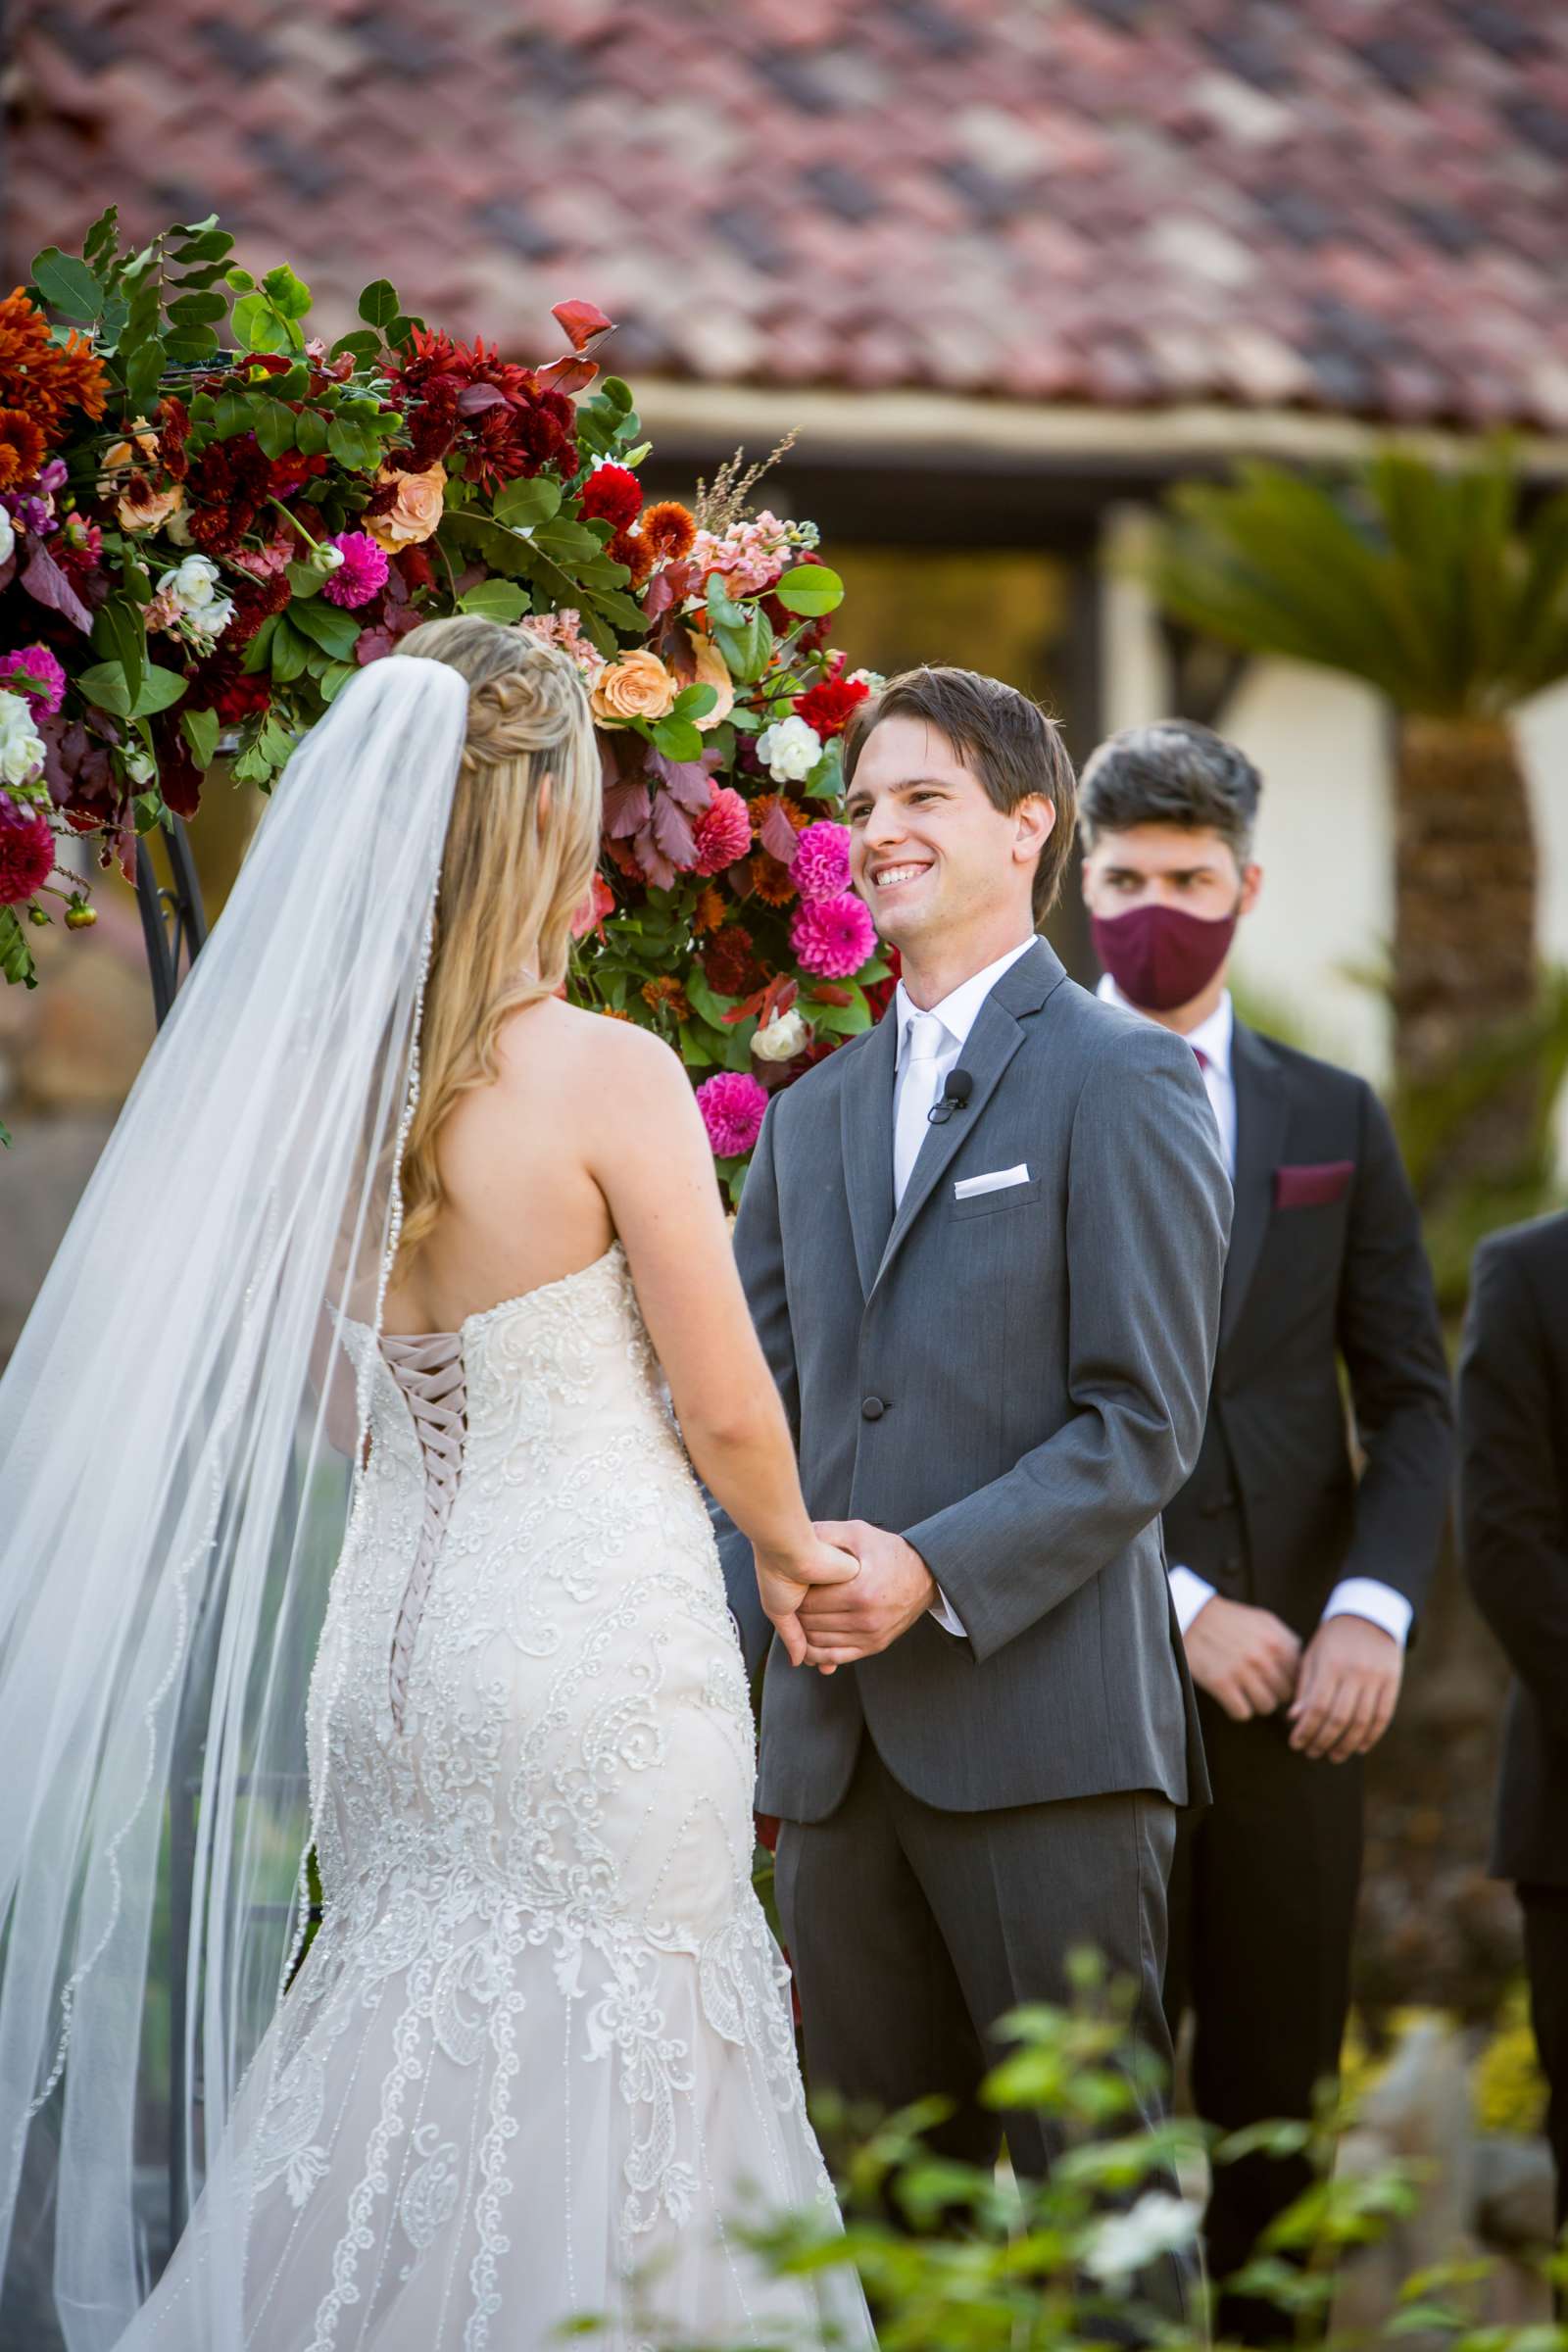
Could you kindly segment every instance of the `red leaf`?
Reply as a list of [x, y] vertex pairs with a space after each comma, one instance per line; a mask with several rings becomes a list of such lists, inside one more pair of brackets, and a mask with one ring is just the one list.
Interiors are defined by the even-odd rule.
[[642, 781], [611, 785], [604, 794], [604, 831], [610, 839], [624, 839], [637, 835], [648, 825], [652, 811], [649, 790]]
[[661, 853], [656, 843], [651, 827], [645, 827], [636, 837], [633, 845], [638, 861], [648, 881], [657, 887], [668, 889], [673, 887], [676, 879], [676, 869]]
[[777, 861], [788, 869], [793, 865], [797, 852], [797, 834], [781, 805], [775, 804], [763, 820], [760, 838], [763, 847]]
[[576, 351], [582, 351], [602, 334], [612, 330], [613, 323], [604, 312], [591, 303], [580, 300], [569, 300], [553, 307], [552, 315]]
[[828, 983], [819, 983], [811, 990], [810, 1002], [829, 1005], [847, 1007], [856, 1002], [855, 993]]
[[37, 602], [61, 613], [85, 634], [91, 635], [91, 617], [70, 581], [41, 543], [34, 542], [21, 576], [21, 584]]
[[690, 824], [680, 806], [669, 791], [662, 791], [655, 797], [653, 807], [653, 834], [660, 850], [677, 868], [689, 870], [696, 862], [697, 848]]
[[658, 618], [667, 612], [674, 602], [674, 593], [669, 583], [668, 571], [666, 567], [653, 574], [648, 582], [642, 598], [643, 612], [650, 621]]
[[599, 371], [597, 364], [571, 355], [566, 355], [537, 371], [537, 382], [541, 388], [552, 389], [567, 397], [574, 396], [594, 380]]
[[649, 766], [680, 808], [690, 814], [701, 815], [711, 806], [715, 790], [708, 770], [701, 761], [676, 762], [656, 751], [650, 757]]

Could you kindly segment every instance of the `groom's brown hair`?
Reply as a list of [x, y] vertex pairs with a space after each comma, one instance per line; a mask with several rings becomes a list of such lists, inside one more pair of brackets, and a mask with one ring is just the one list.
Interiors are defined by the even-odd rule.
[[847, 788], [867, 739], [880, 720], [898, 715], [924, 721], [972, 768], [994, 806], [1006, 812], [1031, 796], [1048, 799], [1054, 809], [1054, 823], [1040, 857], [1033, 883], [1033, 911], [1037, 929], [1054, 906], [1073, 848], [1077, 781], [1058, 725], [1036, 702], [1002, 680], [956, 666], [922, 665], [892, 676], [873, 698], [857, 706], [845, 732], [844, 772]]

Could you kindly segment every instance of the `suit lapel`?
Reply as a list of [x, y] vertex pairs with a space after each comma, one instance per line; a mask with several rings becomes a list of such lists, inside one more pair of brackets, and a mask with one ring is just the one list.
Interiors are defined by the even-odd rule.
[[[1023, 1040], [1020, 1018], [1036, 1012], [1065, 975], [1062, 965], [1043, 940], [1003, 975], [983, 1004], [957, 1061], [975, 1082], [967, 1104], [944, 1123], [928, 1127], [898, 1212], [892, 1222], [871, 1287], [885, 1275], [906, 1236], [958, 1150], [983, 1115], [987, 1103]], [[890, 1066], [887, 1091], [888, 1107], [884, 1193], [891, 1209], [892, 1071]]]
[[1237, 1138], [1232, 1233], [1223, 1285], [1219, 1346], [1223, 1348], [1236, 1330], [1273, 1213], [1274, 1176], [1282, 1156], [1289, 1109], [1283, 1072], [1265, 1042], [1238, 1021], [1233, 1034], [1232, 1072], [1236, 1098]]
[[863, 1295], [870, 1296], [893, 1222], [893, 1140], [897, 1023], [892, 1002], [856, 1063], [841, 1093], [841, 1129], [843, 1163], [858, 1269]]

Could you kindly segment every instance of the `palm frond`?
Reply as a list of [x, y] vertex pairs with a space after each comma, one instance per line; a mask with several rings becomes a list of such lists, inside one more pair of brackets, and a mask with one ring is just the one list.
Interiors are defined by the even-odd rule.
[[1518, 471], [1509, 449], [1499, 442], [1463, 466], [1443, 468], [1408, 451], [1387, 449], [1348, 478], [1325, 482], [1258, 462], [1243, 465], [1229, 485], [1187, 485], [1172, 493], [1168, 519], [1145, 569], [1165, 609], [1188, 623], [1250, 652], [1307, 662], [1364, 679], [1405, 711], [1440, 717], [1494, 717], [1568, 673], [1568, 496], [1552, 501], [1524, 526]]

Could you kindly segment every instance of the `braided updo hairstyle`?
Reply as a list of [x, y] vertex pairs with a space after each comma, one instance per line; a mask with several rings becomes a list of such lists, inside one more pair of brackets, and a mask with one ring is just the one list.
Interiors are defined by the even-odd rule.
[[[462, 1095], [495, 1081], [497, 1032], [512, 1011], [557, 994], [566, 972], [572, 919], [587, 896], [597, 862], [602, 788], [586, 690], [570, 658], [521, 631], [472, 615], [424, 622], [401, 640], [398, 655], [444, 662], [470, 687], [466, 735], [447, 831], [420, 1034], [420, 1088], [402, 1164], [403, 1220], [397, 1269], [404, 1272], [436, 1222], [443, 1199], [435, 1147], [443, 1124]], [[539, 791], [548, 776], [551, 791], [541, 818]]]

